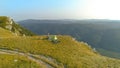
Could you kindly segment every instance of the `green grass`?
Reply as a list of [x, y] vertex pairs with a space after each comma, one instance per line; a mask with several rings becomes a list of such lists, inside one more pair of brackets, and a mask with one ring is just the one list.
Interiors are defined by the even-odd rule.
[[[0, 16], [0, 27], [5, 29], [8, 30], [10, 30], [6, 28], [7, 25], [11, 25], [12, 27], [12, 29], [10, 31], [17, 34], [22, 36], [24, 34], [28, 36], [30, 36], [35, 35], [35, 34], [28, 30], [22, 27], [11, 19], [12, 23], [13, 24], [10, 24], [9, 17], [5, 16]], [[7, 36], [7, 35], [6, 34], [6, 36]]]
[[5, 27], [7, 21], [7, 17], [5, 16], [0, 16], [0, 27], [6, 28]]
[[60, 41], [59, 43], [55, 44], [45, 39], [47, 37], [45, 36], [35, 36], [31, 37], [18, 37], [8, 38], [4, 38], [0, 40], [0, 48], [8, 49], [12, 50], [16, 50], [16, 49], [20, 51], [21, 52], [36, 54], [40, 54], [42, 55], [51, 57], [55, 59], [59, 62], [64, 64], [67, 68], [101, 68], [114, 67], [118, 67], [116, 68], [120, 67], [120, 61], [116, 59], [113, 59], [102, 56], [95, 52], [89, 47], [88, 46], [88, 45], [82, 42], [78, 42], [72, 39], [72, 37], [68, 36], [58, 36], [58, 40]]
[[10, 37], [14, 37], [15, 35], [15, 34], [11, 32], [0, 27], [0, 40], [1, 38]]
[[0, 54], [0, 68], [41, 68], [39, 65], [34, 62], [30, 60], [25, 57], [18, 55], [12, 55], [4, 54]]

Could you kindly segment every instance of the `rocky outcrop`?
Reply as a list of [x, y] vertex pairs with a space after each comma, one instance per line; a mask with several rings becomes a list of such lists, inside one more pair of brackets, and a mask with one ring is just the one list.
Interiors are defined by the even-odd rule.
[[1, 27], [10, 31], [11, 32], [12, 32], [17, 36], [21, 36], [25, 35], [23, 36], [28, 35], [32, 35], [34, 34], [24, 28], [20, 26], [20, 25], [15, 22], [14, 21], [12, 18], [5, 16], [0, 16], [0, 27]]
[[11, 31], [12, 29], [13, 20], [9, 17], [7, 17], [6, 24], [5, 28]]

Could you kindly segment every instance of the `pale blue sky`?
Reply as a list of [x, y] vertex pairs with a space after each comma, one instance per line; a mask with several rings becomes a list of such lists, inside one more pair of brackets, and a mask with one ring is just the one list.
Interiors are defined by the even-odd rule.
[[92, 18], [97, 19], [120, 19], [120, 12], [119, 8], [120, 4], [119, 6], [120, 1], [118, 0], [1, 0], [0, 5], [0, 16], [9, 16], [15, 19], [16, 20], [33, 19], [94, 19]]

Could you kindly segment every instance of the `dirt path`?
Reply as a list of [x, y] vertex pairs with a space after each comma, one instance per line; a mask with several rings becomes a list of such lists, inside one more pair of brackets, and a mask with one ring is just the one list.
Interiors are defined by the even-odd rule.
[[33, 61], [40, 65], [42, 65], [43, 68], [64, 68], [64, 65], [63, 64], [58, 62], [54, 59], [50, 57], [46, 57], [42, 55], [37, 55], [28, 53], [24, 53], [16, 51], [8, 50], [4, 49], [0, 49], [0, 54], [6, 54], [15, 55], [19, 55], [24, 56]]

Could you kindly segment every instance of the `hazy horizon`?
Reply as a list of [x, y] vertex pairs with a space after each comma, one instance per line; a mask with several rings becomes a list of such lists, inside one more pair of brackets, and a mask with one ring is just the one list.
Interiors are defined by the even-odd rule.
[[84, 19], [107, 19], [116, 20], [120, 20], [120, 12], [119, 14], [120, 10], [119, 7], [120, 6], [119, 2], [120, 2], [119, 0], [2, 0], [0, 3], [0, 9], [1, 7], [0, 16], [7, 16], [11, 17], [17, 21], [21, 20], [30, 19], [75, 19], [79, 20]]

